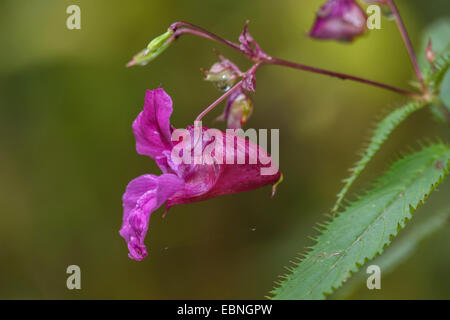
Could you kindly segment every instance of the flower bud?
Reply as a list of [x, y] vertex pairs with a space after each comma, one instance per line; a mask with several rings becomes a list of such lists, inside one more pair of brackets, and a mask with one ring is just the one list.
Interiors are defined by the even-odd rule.
[[428, 44], [425, 51], [425, 55], [428, 62], [432, 65], [433, 65], [436, 57], [436, 55], [432, 48], [432, 44], [431, 37], [428, 42]]
[[171, 36], [173, 35], [174, 31], [168, 28], [168, 31], [155, 38], [149, 43], [147, 47], [133, 57], [133, 59], [126, 66], [129, 67], [135, 65], [145, 65], [160, 55], [163, 51], [167, 49], [174, 40]]
[[236, 82], [241, 73], [237, 66], [229, 60], [219, 55], [221, 61], [213, 64], [209, 71], [204, 71], [205, 75], [205, 80], [213, 83], [219, 90], [224, 91], [228, 91]]
[[223, 120], [227, 121], [227, 128], [232, 129], [238, 129], [245, 125], [251, 115], [253, 111], [253, 101], [245, 91], [240, 89], [231, 94], [227, 102], [227, 105], [224, 114], [220, 116], [217, 120]]
[[328, 0], [317, 12], [315, 22], [309, 34], [311, 37], [319, 39], [332, 39], [345, 42], [352, 41], [354, 37], [358, 36], [364, 33], [366, 28], [366, 15], [360, 6], [353, 0]]

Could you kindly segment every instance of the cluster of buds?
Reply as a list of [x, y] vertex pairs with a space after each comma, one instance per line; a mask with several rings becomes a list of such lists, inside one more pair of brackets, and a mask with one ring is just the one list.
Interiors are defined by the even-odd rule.
[[[178, 38], [184, 34], [190, 34], [202, 37], [222, 43], [238, 51], [254, 63], [252, 67], [244, 73], [232, 62], [218, 53], [219, 61], [213, 64], [209, 70], [204, 70], [205, 80], [214, 84], [216, 88], [225, 93], [199, 115], [200, 119], [224, 99], [228, 98], [227, 105], [223, 114], [218, 119], [226, 120], [228, 128], [239, 128], [246, 123], [253, 110], [253, 103], [247, 92], [255, 92], [255, 73], [259, 66], [265, 64], [277, 64], [354, 80], [371, 84], [405, 94], [404, 90], [359, 78], [326, 71], [276, 59], [266, 54], [252, 36], [248, 28], [248, 21], [246, 21], [237, 43], [224, 39], [210, 32], [192, 24], [184, 22], [174, 22], [167, 31], [151, 41], [146, 48], [133, 57], [127, 66], [144, 65], [153, 60], [169, 47]], [[345, 42], [352, 42], [356, 37], [365, 33], [367, 17], [364, 11], [355, 0], [328, 0], [317, 12], [314, 24], [309, 32], [309, 36], [319, 39], [330, 39]], [[392, 0], [362, 0], [366, 3], [379, 5], [385, 13], [392, 14], [391, 8], [395, 12], [395, 6]], [[433, 64], [432, 50], [427, 50], [427, 59]]]
[[[228, 129], [238, 129], [245, 125], [253, 111], [253, 101], [244, 89], [246, 86], [242, 85], [232, 92], [228, 98], [225, 110], [220, 116], [216, 118], [216, 121], [226, 121]], [[243, 84], [250, 76], [252, 72], [242, 73], [236, 65], [228, 59], [216, 52], [220, 60], [219, 62], [214, 63], [208, 71], [202, 70], [205, 75], [204, 81], [205, 80], [213, 83], [215, 87], [221, 91], [227, 92], [229, 90], [235, 85], [239, 78], [243, 78]]]

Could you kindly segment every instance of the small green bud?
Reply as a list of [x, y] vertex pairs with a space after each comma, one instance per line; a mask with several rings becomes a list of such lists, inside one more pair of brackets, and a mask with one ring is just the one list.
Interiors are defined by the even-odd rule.
[[231, 94], [227, 102], [226, 108], [223, 114], [216, 119], [218, 121], [227, 121], [227, 129], [238, 129], [246, 124], [253, 111], [253, 102], [249, 95], [242, 89], [239, 89]]
[[428, 44], [426, 48], [425, 55], [428, 62], [433, 66], [434, 64], [435, 58], [436, 60], [436, 55], [432, 47], [432, 44], [431, 37], [428, 42]]
[[231, 101], [230, 115], [229, 116], [227, 126], [229, 128], [239, 128], [245, 125], [253, 112], [253, 102], [251, 98], [243, 91], [236, 96]]
[[143, 66], [154, 59], [158, 56], [165, 50], [166, 50], [175, 39], [171, 37], [175, 31], [168, 29], [168, 31], [155, 38], [149, 43], [147, 47], [133, 57], [133, 59], [125, 66], [129, 67], [135, 65], [141, 65]]
[[236, 82], [241, 73], [237, 66], [229, 60], [219, 55], [221, 61], [213, 64], [209, 71], [204, 71], [205, 76], [205, 80], [211, 82], [221, 91], [228, 91]]

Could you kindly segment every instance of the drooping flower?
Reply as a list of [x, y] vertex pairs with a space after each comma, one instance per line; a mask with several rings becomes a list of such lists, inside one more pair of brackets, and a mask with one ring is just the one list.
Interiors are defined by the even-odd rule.
[[227, 128], [232, 129], [238, 129], [245, 125], [251, 115], [253, 111], [253, 101], [245, 91], [241, 89], [238, 89], [231, 94], [227, 101], [225, 110], [223, 114], [216, 119], [219, 121], [227, 121]]
[[317, 11], [315, 22], [309, 34], [311, 37], [321, 39], [332, 39], [345, 42], [352, 41], [355, 37], [364, 33], [366, 29], [366, 15], [361, 7], [353, 0], [329, 0]]
[[[181, 130], [171, 127], [170, 118], [172, 111], [172, 101], [162, 88], [147, 91], [143, 110], [132, 125], [136, 140], [137, 153], [153, 158], [162, 171], [161, 175], [144, 174], [129, 183], [123, 196], [123, 222], [120, 234], [128, 243], [129, 257], [138, 261], [144, 259], [147, 255], [144, 239], [148, 230], [150, 215], [166, 202], [166, 209], [178, 204], [184, 204], [204, 200], [222, 195], [248, 191], [267, 185], [276, 185], [281, 175], [278, 168], [274, 167], [270, 156], [259, 146], [236, 135], [202, 127], [194, 126]], [[198, 160], [198, 153], [202, 159]], [[191, 161], [178, 161], [187, 159]], [[263, 175], [263, 169], [267, 169]]]

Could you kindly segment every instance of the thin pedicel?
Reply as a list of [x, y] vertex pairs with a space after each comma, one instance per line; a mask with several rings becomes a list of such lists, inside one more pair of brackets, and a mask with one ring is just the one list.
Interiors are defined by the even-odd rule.
[[407, 49], [409, 56], [411, 60], [416, 74], [419, 81], [421, 85], [422, 91], [425, 91], [425, 88], [423, 76], [419, 66], [409, 37], [405, 26], [396, 5], [393, 0], [385, 0], [392, 12], [401, 35], [404, 43]]

